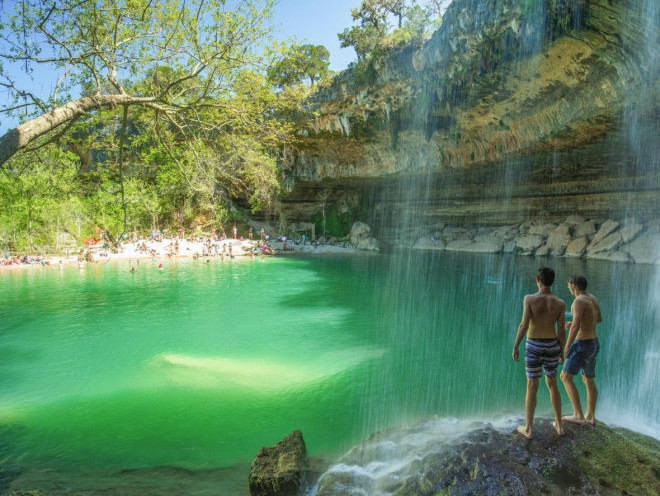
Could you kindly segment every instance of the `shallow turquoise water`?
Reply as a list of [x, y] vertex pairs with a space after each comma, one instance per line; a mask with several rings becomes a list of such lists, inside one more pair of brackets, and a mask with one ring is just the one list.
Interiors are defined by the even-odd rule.
[[[541, 261], [524, 257], [412, 253], [377, 256], [275, 258], [236, 262], [178, 261], [162, 269], [143, 261], [137, 274], [129, 272], [126, 262], [75, 268], [16, 271], [0, 275], [0, 413], [2, 458], [25, 466], [114, 470], [168, 465], [195, 469], [235, 466], [244, 481], [248, 464], [261, 446], [273, 444], [294, 429], [302, 429], [310, 453], [333, 457], [382, 427], [410, 423], [429, 416], [486, 418], [503, 414], [523, 414], [525, 371], [509, 357], [521, 313], [523, 294], [535, 291], [534, 274]], [[597, 372], [601, 392], [599, 411], [603, 418], [653, 431], [660, 424], [657, 386], [660, 312], [658, 268], [576, 260], [550, 259], [557, 272], [556, 293], [571, 303], [564, 281], [575, 272], [586, 274], [603, 307], [602, 350]], [[544, 390], [540, 390], [538, 412], [547, 415], [551, 409]], [[621, 404], [623, 392], [632, 401]]]

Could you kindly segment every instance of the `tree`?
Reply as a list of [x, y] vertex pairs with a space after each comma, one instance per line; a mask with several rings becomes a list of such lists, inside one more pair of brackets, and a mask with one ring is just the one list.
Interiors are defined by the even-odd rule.
[[269, 77], [281, 88], [288, 86], [302, 84], [305, 80], [309, 80], [311, 86], [314, 86], [315, 82], [328, 74], [329, 60], [329, 51], [322, 45], [302, 44], [304, 45], [294, 45], [287, 50], [287, 54], [283, 57], [268, 70]]
[[340, 42], [340, 47], [345, 48], [351, 46], [355, 49], [358, 61], [362, 61], [377, 48], [384, 37], [385, 33], [379, 30], [372, 25], [368, 25], [364, 27], [354, 26], [347, 28], [341, 33], [337, 34]]
[[64, 228], [63, 216], [70, 211], [70, 201], [77, 188], [77, 158], [74, 154], [65, 152], [55, 147], [51, 146], [36, 152], [28, 161], [26, 156], [17, 157], [0, 173], [0, 210], [4, 213], [0, 218], [0, 231], [5, 233], [0, 242], [5, 247], [13, 250], [26, 249], [32, 250], [36, 245], [43, 246], [56, 241], [58, 232]]
[[322, 213], [322, 228], [324, 239], [324, 246], [326, 243], [326, 210], [329, 202], [330, 196], [330, 190], [324, 188], [318, 192], [317, 196], [317, 200]]
[[[270, 28], [267, 24], [274, 0], [236, 0], [231, 11], [222, 0], [71, 0], [23, 0], [15, 4], [15, 13], [3, 8], [0, 14], [0, 41], [4, 49], [0, 49], [0, 84], [13, 100], [1, 112], [14, 117], [20, 113], [23, 122], [0, 138], [0, 165], [17, 152], [33, 150], [68, 133], [76, 121], [101, 109], [140, 108], [150, 111], [154, 127], [168, 128], [182, 143], [195, 131], [202, 129], [210, 135], [220, 132], [218, 124], [209, 125], [204, 119], [213, 110], [221, 113], [232, 121], [252, 118], [234, 105], [233, 92], [237, 76], [247, 68], [255, 66], [261, 57], [259, 44], [265, 40]], [[58, 76], [49, 95], [41, 96], [27, 88], [15, 76], [19, 68], [27, 76], [54, 74]]]
[[441, 18], [449, 4], [451, 3], [451, 0], [427, 0], [426, 9], [430, 18]]
[[404, 29], [410, 33], [411, 37], [416, 43], [421, 44], [427, 36], [427, 27], [430, 23], [428, 15], [428, 12], [418, 5], [416, 5], [407, 10], [407, 19], [404, 25]]
[[398, 20], [398, 28], [401, 28], [403, 23], [403, 19], [408, 9], [408, 0], [379, 0], [383, 10], [394, 15]]
[[384, 8], [383, 10], [381, 0], [362, 0], [360, 7], [351, 10], [351, 14], [354, 21], [359, 21], [363, 28], [369, 25], [384, 34], [388, 29], [387, 12]]
[[359, 20], [362, 27], [370, 24], [381, 32], [385, 33], [389, 29], [388, 18], [390, 14], [398, 18], [398, 28], [402, 27], [404, 18], [408, 7], [408, 0], [363, 0], [359, 8], [351, 10], [353, 20]]

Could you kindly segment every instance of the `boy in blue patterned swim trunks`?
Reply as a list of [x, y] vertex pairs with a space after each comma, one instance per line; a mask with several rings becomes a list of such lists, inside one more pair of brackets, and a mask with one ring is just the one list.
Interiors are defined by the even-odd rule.
[[549, 391], [555, 419], [554, 426], [559, 435], [563, 435], [561, 412], [561, 399], [556, 380], [558, 364], [562, 362], [565, 336], [565, 303], [553, 294], [550, 288], [554, 281], [555, 275], [553, 270], [545, 267], [538, 269], [536, 281], [539, 292], [525, 296], [523, 304], [523, 316], [517, 332], [512, 354], [514, 360], [519, 361], [519, 346], [526, 335], [525, 361], [527, 378], [527, 387], [525, 404], [526, 420], [524, 426], [519, 426], [517, 431], [528, 439], [532, 439], [532, 426], [540, 377], [545, 373], [547, 386]]
[[[600, 348], [596, 332], [596, 325], [602, 321], [602, 317], [599, 303], [596, 297], [586, 292], [587, 286], [587, 279], [579, 274], [569, 277], [568, 286], [569, 290], [575, 298], [571, 308], [573, 320], [565, 325], [569, 333], [565, 347], [566, 361], [561, 374], [561, 378], [574, 410], [574, 415], [563, 417], [564, 421], [581, 424], [587, 423], [595, 425], [595, 414], [598, 392], [595, 382], [595, 360]], [[583, 413], [578, 391], [573, 381], [573, 377], [581, 371], [587, 392], [587, 412]]]

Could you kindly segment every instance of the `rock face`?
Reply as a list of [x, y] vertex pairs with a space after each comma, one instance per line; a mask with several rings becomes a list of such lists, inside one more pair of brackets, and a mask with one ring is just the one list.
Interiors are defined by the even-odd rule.
[[371, 229], [367, 224], [360, 222], [353, 223], [353, 225], [349, 234], [349, 239], [352, 246], [360, 250], [375, 251], [380, 251], [379, 241], [371, 235]]
[[418, 250], [451, 251], [495, 253], [515, 253], [521, 255], [533, 255], [538, 257], [555, 256], [563, 256], [571, 258], [589, 258], [616, 262], [651, 263], [660, 263], [660, 221], [650, 221], [646, 226], [633, 221], [623, 225], [616, 221], [610, 219], [604, 222], [597, 231], [595, 221], [582, 221], [578, 224], [570, 225], [571, 218], [567, 218], [560, 225], [524, 223], [519, 225], [501, 227], [488, 234], [484, 234], [484, 229], [478, 230], [447, 226], [429, 235], [424, 235], [415, 241], [411, 247]]
[[[372, 76], [365, 79], [350, 70], [338, 75], [332, 84], [320, 90], [307, 102], [310, 112], [298, 118], [300, 145], [281, 163], [290, 193], [281, 203], [287, 219], [309, 221], [319, 188], [330, 190], [330, 203], [340, 204], [349, 197], [348, 206], [372, 227], [374, 236], [382, 241], [421, 237], [420, 227], [442, 223], [456, 227], [479, 226], [499, 227], [538, 219], [537, 231], [524, 234], [548, 237], [547, 225], [557, 225], [571, 215], [572, 240], [591, 235], [606, 218], [622, 222], [630, 215], [642, 223], [660, 216], [660, 140], [658, 68], [657, 58], [660, 23], [650, 0], [631, 2], [624, 0], [454, 0], [444, 14], [442, 27], [419, 49], [403, 48], [380, 61]], [[567, 240], [558, 238], [547, 245], [547, 254], [558, 255]]]
[[[565, 436], [558, 436], [548, 419], [535, 419], [535, 438], [529, 441], [516, 433], [498, 431], [489, 426], [477, 429], [452, 443], [450, 447], [440, 447], [418, 461], [413, 473], [402, 478], [391, 477], [382, 491], [397, 496], [474, 495], [496, 495], [505, 494], [518, 496], [584, 494], [619, 495], [660, 495], [660, 442], [621, 428], [612, 428], [599, 423], [596, 427], [565, 425]], [[341, 494], [362, 494], [359, 480], [351, 482], [345, 475], [331, 469], [320, 479], [318, 496]]]
[[297, 430], [291, 433], [274, 446], [260, 449], [252, 464], [249, 479], [249, 488], [251, 496], [296, 496], [302, 488], [307, 467], [307, 451], [301, 432]]

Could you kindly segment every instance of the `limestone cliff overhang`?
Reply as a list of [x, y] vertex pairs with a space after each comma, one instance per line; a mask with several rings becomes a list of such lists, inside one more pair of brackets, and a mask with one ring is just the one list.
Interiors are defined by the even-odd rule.
[[[287, 177], [317, 181], [326, 178], [378, 177], [392, 174], [453, 169], [500, 163], [511, 158], [581, 148], [609, 139], [613, 135], [634, 133], [634, 139], [646, 140], [659, 133], [658, 35], [660, 28], [657, 16], [649, 20], [648, 1], [628, 2], [621, 0], [548, 0], [535, 2], [515, 0], [455, 0], [445, 14], [442, 26], [420, 50], [401, 49], [379, 64], [375, 77], [367, 81], [357, 81], [351, 71], [340, 74], [331, 86], [316, 93], [308, 102], [311, 112], [299, 120], [299, 147], [285, 167]], [[651, 166], [647, 172], [657, 174]]]

